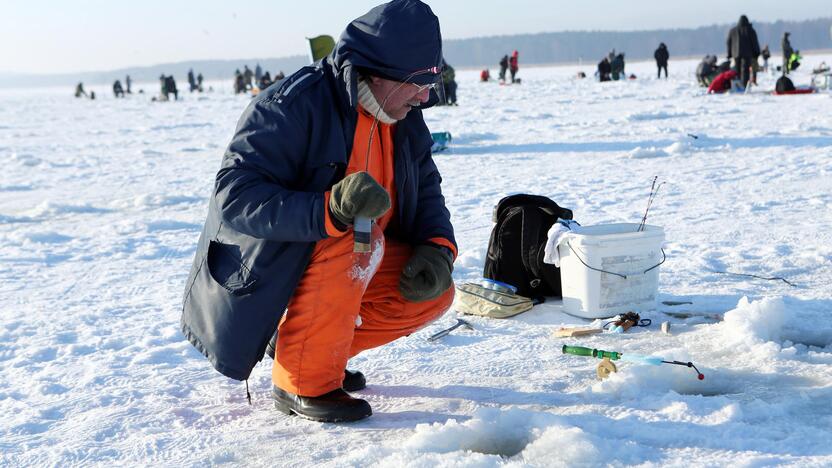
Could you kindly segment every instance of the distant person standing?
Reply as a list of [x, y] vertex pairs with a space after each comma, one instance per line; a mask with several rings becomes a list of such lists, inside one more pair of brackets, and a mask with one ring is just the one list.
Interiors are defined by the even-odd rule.
[[245, 87], [245, 89], [249, 89], [253, 88], [253, 73], [251, 69], [246, 65], [244, 67], [243, 76]]
[[450, 105], [458, 105], [456, 97], [457, 84], [455, 80], [455, 71], [453, 67], [446, 63], [443, 58], [441, 69], [441, 78], [444, 90], [444, 96], [445, 104]]
[[506, 53], [502, 58], [499, 63], [500, 69], [499, 73], [498, 78], [500, 82], [505, 82], [506, 72], [508, 68], [509, 64], [509, 57]]
[[160, 74], [159, 78], [160, 88], [160, 96], [159, 100], [167, 100], [168, 96], [167, 88], [166, 77], [164, 74]]
[[768, 63], [769, 59], [771, 56], [770, 50], [768, 44], [766, 44], [764, 48], [761, 51], [761, 55], [764, 61], [763, 66], [763, 70], [764, 72], [768, 72]]
[[512, 55], [509, 61], [509, 68], [511, 76], [511, 82], [516, 84], [516, 79], [515, 77], [519, 69], [519, 65], [518, 60], [519, 54], [517, 50], [514, 50]]
[[748, 83], [751, 79], [752, 61], [756, 61], [760, 54], [760, 48], [756, 32], [746, 16], [742, 15], [739, 20], [737, 25], [730, 30], [727, 40], [727, 56], [734, 59], [736, 70], [743, 88], [747, 87]]
[[784, 76], [789, 73], [789, 62], [794, 51], [790, 43], [790, 32], [784, 32], [784, 34], [781, 42], [781, 46], [783, 58], [783, 63], [782, 68]]
[[626, 79], [625, 68], [624, 53], [620, 53], [615, 55], [610, 63], [611, 69], [611, 74], [612, 80], [616, 81], [620, 79]]
[[244, 93], [246, 88], [245, 83], [245, 79], [242, 73], [237, 69], [234, 74], [234, 90], [235, 94], [239, 94]]
[[197, 76], [196, 81], [197, 79], [197, 87], [199, 93], [203, 92], [203, 81], [204, 79], [202, 74], [200, 72]]
[[657, 74], [657, 78], [660, 78], [662, 69], [664, 70], [666, 80], [668, 77], [668, 73], [667, 69], [669, 57], [669, 52], [666, 45], [664, 43], [660, 43], [659, 47], [655, 50], [654, 55], [658, 69]]
[[132, 82], [132, 81], [129, 75], [126, 75], [125, 79], [126, 91], [127, 94], [132, 94], [131, 88]]
[[192, 69], [189, 69], [187, 76], [188, 81], [189, 85], [189, 92], [191, 93], [198, 89], [197, 87], [196, 80], [194, 73]]
[[166, 86], [169, 94], [173, 94], [174, 98], [174, 100], [178, 100], [178, 91], [176, 83], [174, 78], [173, 75], [169, 75], [166, 79]]
[[257, 63], [255, 69], [254, 73], [254, 77], [255, 81], [259, 84], [261, 81], [263, 75], [263, 71], [259, 63]]

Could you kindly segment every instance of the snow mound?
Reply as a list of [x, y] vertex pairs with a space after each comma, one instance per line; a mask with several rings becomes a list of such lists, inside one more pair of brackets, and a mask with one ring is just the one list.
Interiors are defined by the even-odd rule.
[[643, 459], [635, 443], [627, 440], [607, 439], [585, 431], [568, 423], [564, 417], [548, 413], [516, 409], [502, 410], [494, 408], [481, 408], [476, 410], [471, 418], [463, 422], [452, 419], [443, 423], [419, 424], [410, 438], [394, 447], [373, 447], [353, 454], [350, 458], [355, 463], [373, 460], [382, 466], [584, 466], [615, 462], [624, 463], [634, 463]]
[[756, 349], [768, 343], [781, 341], [783, 329], [786, 322], [786, 308], [782, 298], [766, 298], [751, 302], [746, 296], [739, 300], [736, 308], [724, 314], [724, 321], [719, 325], [725, 345], [732, 347], [738, 347], [746, 349]]
[[675, 155], [682, 155], [690, 153], [693, 147], [690, 141], [686, 140], [679, 140], [665, 147], [657, 147], [653, 146], [647, 147], [643, 147], [639, 146], [628, 152], [628, 156], [633, 159], [637, 159], [660, 158]]
[[680, 155], [684, 154], [689, 153], [692, 148], [690, 141], [686, 140], [681, 140], [672, 144], [665, 148], [666, 152], [672, 155]]
[[654, 147], [650, 147], [644, 148], [639, 146], [631, 150], [628, 154], [629, 158], [635, 159], [639, 159], [656, 158], [666, 157], [671, 154], [663, 149]]
[[[618, 372], [611, 374], [609, 378], [595, 383], [591, 390], [595, 394], [617, 400], [624, 399], [641, 402], [647, 406], [657, 398], [668, 394], [714, 396], [740, 392], [742, 388], [735, 380], [732, 374], [716, 369], [710, 369], [694, 362], [705, 376], [705, 380], [699, 380], [695, 371], [684, 366], [668, 365], [655, 366], [626, 362], [616, 362]], [[691, 359], [687, 356], [671, 355], [661, 357], [687, 362]]]

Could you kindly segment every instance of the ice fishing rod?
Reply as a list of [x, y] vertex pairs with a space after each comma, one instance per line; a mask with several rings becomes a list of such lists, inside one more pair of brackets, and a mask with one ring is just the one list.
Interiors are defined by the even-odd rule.
[[[660, 357], [648, 356], [610, 351], [606, 351], [588, 347], [563, 345], [562, 350], [562, 354], [569, 354], [578, 356], [595, 357], [599, 359], [607, 359], [611, 361], [620, 360], [658, 366], [665, 364], [679, 365], [691, 368], [696, 371], [698, 380], [704, 380], [705, 377], [692, 362], [685, 362], [665, 359]], [[612, 371], [616, 371], [613, 365]]]
[[[379, 121], [378, 117], [391, 95], [399, 90], [407, 84], [412, 84], [407, 81], [416, 76], [429, 73], [438, 74], [440, 69], [437, 65], [429, 68], [418, 70], [408, 75], [401, 81], [399, 85], [389, 91], [385, 96], [374, 115], [373, 122], [371, 126], [365, 158], [365, 172], [368, 172], [370, 155], [375, 131]], [[359, 253], [367, 253], [371, 251], [371, 233], [373, 220], [362, 216], [354, 218], [354, 252]]]
[[647, 206], [640, 224], [637, 231], [640, 232], [645, 230], [646, 223], [649, 211], [657, 194], [660, 187], [666, 183], [662, 182], [657, 185], [658, 176], [654, 176], [654, 178], [652, 182], [651, 189], [648, 199]]

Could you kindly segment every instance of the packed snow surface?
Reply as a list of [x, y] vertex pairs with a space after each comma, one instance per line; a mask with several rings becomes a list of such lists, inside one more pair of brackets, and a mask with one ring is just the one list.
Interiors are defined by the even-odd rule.
[[[491, 208], [504, 195], [521, 192], [546, 195], [572, 210], [583, 225], [641, 221], [654, 175], [663, 182], [647, 222], [665, 228], [667, 262], [661, 266], [659, 296], [650, 327], [570, 339], [554, 338], [551, 332], [562, 325], [603, 325], [563, 314], [555, 301], [504, 321], [469, 316], [475, 331], [459, 329], [436, 343], [425, 338], [454, 322], [453, 311], [417, 333], [354, 358], [349, 367], [365, 372], [370, 386], [359, 394], [373, 405], [373, 417], [354, 424], [320, 424], [276, 413], [270, 399], [270, 360], [258, 364], [251, 378], [252, 406], [246, 402], [244, 384], [219, 375], [178, 331], [182, 294], [220, 159], [248, 98], [230, 94], [231, 83], [213, 83], [215, 91], [169, 103], [150, 102], [157, 85], [145, 85], [147, 93], [116, 101], [102, 86], [95, 101], [72, 98], [71, 88], [0, 91], [0, 387], [0, 466], [130, 465], [377, 466], [789, 465], [832, 466], [832, 93], [773, 97], [774, 75], [763, 74], [750, 93], [708, 96], [692, 80], [696, 61], [674, 61], [670, 80], [656, 80], [651, 62], [628, 65], [639, 79], [602, 84], [574, 78], [579, 69], [592, 74], [593, 66], [520, 68], [521, 86], [478, 82], [479, 71], [459, 71], [459, 106], [430, 109], [424, 114], [431, 130], [452, 132], [451, 149], [435, 155], [459, 244], [455, 281], [479, 279], [491, 228]], [[618, 372], [602, 382], [596, 376], [597, 359], [561, 354], [563, 343], [692, 362], [706, 375], [702, 381], [687, 367], [618, 362]], [[810, 69], [829, 56], [808, 56], [794, 77], [796, 85], [808, 85]], [[729, 273], [785, 278], [788, 283]], [[658, 331], [662, 321], [671, 322], [671, 335]]]

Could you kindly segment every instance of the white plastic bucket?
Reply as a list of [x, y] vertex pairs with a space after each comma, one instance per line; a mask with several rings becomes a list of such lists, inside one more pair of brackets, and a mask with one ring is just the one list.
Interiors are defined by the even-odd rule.
[[603, 318], [629, 311], [642, 311], [655, 308], [658, 289], [659, 266], [665, 258], [662, 248], [665, 233], [661, 227], [646, 225], [643, 231], [638, 231], [639, 223], [620, 223], [580, 227], [579, 232], [568, 232], [559, 247], [563, 302], [563, 311], [572, 315], [585, 318]]

